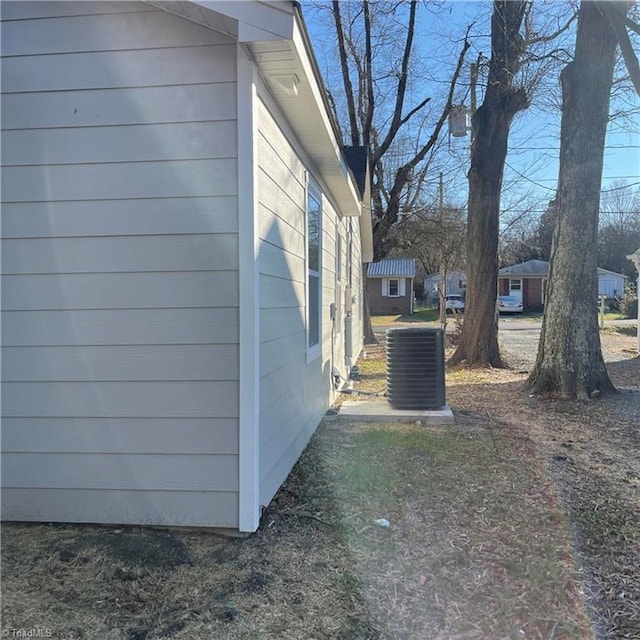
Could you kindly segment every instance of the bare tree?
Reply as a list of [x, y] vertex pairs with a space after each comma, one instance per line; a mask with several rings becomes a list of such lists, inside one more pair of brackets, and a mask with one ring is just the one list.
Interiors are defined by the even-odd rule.
[[563, 103], [561, 130], [560, 163], [557, 198], [558, 213], [553, 239], [550, 271], [543, 324], [536, 363], [527, 382], [527, 389], [533, 393], [557, 391], [566, 397], [586, 399], [598, 394], [615, 391], [604, 364], [595, 307], [597, 295], [597, 240], [599, 205], [605, 140], [617, 44], [616, 33], [605, 16], [609, 10], [604, 5], [616, 5], [615, 10], [628, 9], [628, 3], [583, 1], [580, 8], [574, 60], [561, 72]]
[[520, 33], [527, 5], [526, 1], [494, 0], [491, 27], [491, 54], [488, 83], [483, 103], [472, 117], [473, 136], [471, 152], [471, 168], [469, 172], [469, 206], [467, 240], [467, 290], [465, 306], [465, 320], [459, 345], [449, 363], [454, 364], [462, 362], [502, 367], [503, 363], [498, 346], [498, 313], [496, 303], [498, 272], [498, 243], [500, 208], [500, 198], [509, 131], [514, 115], [529, 105], [525, 90], [513, 82], [519, 69], [526, 43]]
[[[633, 263], [625, 257], [634, 252], [640, 245], [640, 189], [634, 189], [622, 181], [614, 181], [608, 190], [602, 193], [598, 237], [598, 266], [627, 275], [631, 282], [638, 276]], [[621, 290], [618, 295], [623, 295]]]
[[[403, 211], [417, 209], [420, 205], [430, 161], [453, 105], [456, 87], [470, 43], [465, 35], [450, 82], [446, 98], [427, 135], [423, 135], [425, 122], [424, 109], [431, 99], [428, 95], [415, 103], [408, 98], [412, 66], [415, 62], [414, 39], [419, 3], [415, 0], [409, 2], [404, 25], [397, 25], [401, 15], [398, 3], [371, 2], [364, 0], [360, 2], [341, 3], [335, 0], [332, 4], [332, 13], [336, 29], [342, 81], [348, 116], [348, 126], [343, 125], [343, 137], [353, 145], [364, 145], [368, 150], [373, 179], [372, 193], [373, 209], [374, 261], [386, 257], [393, 247], [394, 236], [389, 232]], [[397, 42], [402, 32], [402, 47], [389, 67], [390, 41]], [[393, 31], [389, 34], [385, 17], [393, 16]], [[383, 59], [387, 67], [384, 71], [377, 67]]]
[[394, 231], [394, 248], [390, 255], [400, 257], [408, 255], [415, 257], [419, 265], [425, 273], [430, 274], [437, 273], [443, 266], [446, 271], [464, 268], [464, 250], [466, 231], [466, 216], [464, 211], [460, 208], [450, 204], [445, 204], [441, 211], [439, 207], [430, 207], [417, 211], [397, 225]]
[[[333, 0], [331, 10], [337, 39], [342, 90], [327, 91], [339, 122], [337, 103], [342, 95], [347, 117], [342, 119], [341, 130], [344, 143], [356, 146], [362, 145], [367, 149], [372, 175], [372, 212], [374, 251], [374, 261], [387, 256], [394, 246], [395, 236], [391, 231], [401, 213], [419, 208], [429, 167], [453, 104], [456, 85], [461, 73], [466, 53], [470, 45], [465, 35], [453, 70], [445, 100], [436, 115], [425, 110], [432, 98], [424, 95], [415, 100], [417, 86], [412, 86], [417, 66], [414, 42], [419, 4], [417, 0], [406, 3], [361, 1], [344, 3]], [[365, 294], [365, 342], [375, 342], [368, 314], [368, 301]]]

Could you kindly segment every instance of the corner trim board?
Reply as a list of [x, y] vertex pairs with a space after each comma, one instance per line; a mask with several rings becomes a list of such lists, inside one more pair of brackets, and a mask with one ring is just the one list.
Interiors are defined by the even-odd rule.
[[240, 365], [239, 392], [239, 531], [252, 532], [258, 528], [260, 519], [259, 488], [259, 311], [258, 265], [257, 146], [257, 97], [255, 64], [244, 45], [238, 44], [237, 49], [237, 81], [238, 189], [239, 243], [239, 341]]

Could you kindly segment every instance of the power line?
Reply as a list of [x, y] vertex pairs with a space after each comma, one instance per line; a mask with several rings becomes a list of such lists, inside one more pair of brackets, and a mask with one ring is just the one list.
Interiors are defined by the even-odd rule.
[[[601, 193], [605, 193], [615, 191], [626, 189], [635, 186], [640, 185], [640, 181], [637, 182], [622, 186], [608, 189], [604, 190], [601, 190]], [[638, 176], [633, 176], [636, 177]]]
[[[508, 213], [518, 212], [524, 214], [542, 214], [547, 212], [547, 209], [528, 209], [524, 208], [520, 209], [516, 208], [501, 209], [501, 214]], [[601, 209], [599, 213], [604, 214], [633, 215], [640, 216], [640, 211], [625, 211], [617, 210], [617, 211], [605, 209]]]
[[[640, 177], [640, 176], [636, 175], [624, 175], [622, 176], [603, 176], [601, 180], [627, 179], [636, 179]], [[538, 178], [537, 180], [541, 182], [556, 182], [558, 178]], [[515, 169], [507, 164], [514, 172], [520, 173]], [[523, 177], [527, 177], [524, 174]]]
[[512, 167], [509, 163], [505, 162], [506, 166], [524, 179], [533, 184], [541, 188], [552, 192], [556, 192], [556, 189], [543, 185], [529, 178], [523, 174]]
[[[559, 146], [521, 146], [515, 145], [509, 148], [510, 151], [529, 151], [546, 150], [559, 151]], [[605, 147], [605, 152], [609, 150], [616, 149], [640, 149], [640, 145], [609, 145]]]
[[[557, 178], [541, 178], [537, 181], [530, 178], [517, 170], [505, 161], [505, 165], [515, 173], [527, 181], [543, 189], [550, 191], [555, 192], [556, 188], [549, 187], [539, 183], [542, 181], [553, 182], [557, 182]], [[640, 185], [640, 181], [617, 187], [600, 191], [603, 193], [625, 189], [638, 185]], [[638, 175], [630, 175], [626, 176], [603, 176], [602, 180], [629, 179], [638, 178]]]

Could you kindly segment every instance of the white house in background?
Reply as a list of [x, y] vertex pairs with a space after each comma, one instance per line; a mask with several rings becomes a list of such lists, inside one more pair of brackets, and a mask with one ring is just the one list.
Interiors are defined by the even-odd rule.
[[626, 276], [625, 275], [610, 271], [599, 267], [597, 271], [598, 277], [598, 294], [606, 296], [608, 298], [621, 298], [624, 294], [624, 288], [626, 280]]
[[[447, 272], [445, 281], [447, 294], [457, 294], [464, 295], [466, 291], [467, 277], [464, 271], [455, 270]], [[424, 294], [427, 301], [432, 302], [437, 302], [439, 298], [440, 284], [441, 278], [440, 274], [434, 274], [427, 276], [424, 280]]]
[[332, 399], [335, 372], [346, 376], [362, 345], [363, 264], [373, 258], [366, 172], [362, 151], [341, 149], [297, 2], [92, 2], [9, 2], [2, 5], [2, 281], [2, 487], [2, 518], [10, 520], [205, 526], [251, 531], [310, 438]]

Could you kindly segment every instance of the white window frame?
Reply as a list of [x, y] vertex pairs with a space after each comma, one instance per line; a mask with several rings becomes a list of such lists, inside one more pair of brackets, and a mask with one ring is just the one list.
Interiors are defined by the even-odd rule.
[[[388, 297], [400, 297], [400, 278], [389, 278], [388, 283]], [[391, 291], [393, 282], [397, 283], [397, 293], [393, 294]]]
[[[307, 364], [321, 357], [323, 329], [322, 325], [322, 262], [323, 244], [322, 240], [323, 234], [323, 209], [322, 192], [319, 186], [310, 175], [307, 175], [307, 190], [305, 196], [305, 317], [306, 332]], [[311, 199], [319, 206], [318, 219], [318, 271], [310, 269], [309, 258], [309, 218], [310, 210], [309, 203]], [[311, 278], [318, 278], [318, 289], [317, 310], [315, 310], [318, 329], [318, 339], [316, 343], [310, 344], [311, 315], [313, 311], [310, 298], [311, 290]]]
[[343, 248], [342, 227], [341, 220], [336, 216], [334, 227], [335, 239], [335, 293], [334, 297], [335, 307], [335, 316], [334, 325], [336, 335], [341, 335], [343, 322], [343, 299], [342, 274], [343, 270], [342, 257]]

